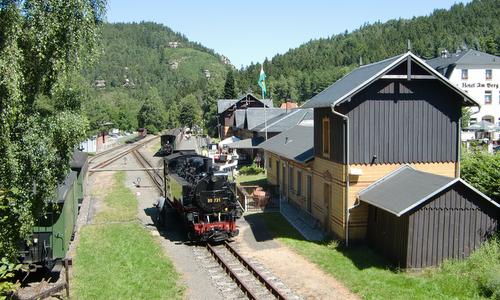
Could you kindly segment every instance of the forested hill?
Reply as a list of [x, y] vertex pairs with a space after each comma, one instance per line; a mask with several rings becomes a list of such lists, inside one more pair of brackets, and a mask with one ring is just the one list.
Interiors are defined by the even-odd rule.
[[154, 108], [155, 117], [158, 121], [158, 129], [168, 123], [175, 125], [178, 120], [182, 102], [187, 102], [197, 110], [197, 115], [201, 115], [201, 110], [203, 95], [211, 86], [222, 87], [229, 67], [222, 61], [222, 57], [198, 43], [190, 41], [183, 35], [175, 32], [163, 25], [149, 22], [127, 23], [104, 24], [102, 31], [102, 52], [97, 63], [93, 68], [84, 70], [84, 77], [91, 87], [91, 95], [84, 107], [94, 129], [99, 128], [99, 123], [112, 122], [121, 129], [135, 129], [142, 125], [139, 114], [142, 107], [147, 104], [146, 110]]
[[[361, 57], [363, 64], [370, 63], [402, 53], [407, 50], [407, 40], [411, 41], [412, 52], [426, 59], [439, 55], [443, 49], [454, 51], [462, 46], [496, 54], [500, 53], [500, 0], [476, 0], [466, 4], [456, 4], [448, 10], [440, 9], [427, 16], [404, 19], [392, 20], [382, 23], [367, 24], [354, 31], [334, 35], [328, 38], [313, 40], [283, 54], [274, 56], [270, 61], [264, 62], [269, 81], [268, 84], [275, 102], [290, 98], [294, 100], [305, 101], [342, 76], [352, 68], [358, 65]], [[258, 90], [257, 82], [260, 64], [250, 66], [238, 73], [237, 80], [238, 88], [243, 91], [249, 89]]]

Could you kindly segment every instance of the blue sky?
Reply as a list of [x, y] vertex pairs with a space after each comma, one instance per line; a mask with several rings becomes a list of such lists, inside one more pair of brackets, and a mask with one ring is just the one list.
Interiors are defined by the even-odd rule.
[[221, 54], [226, 55], [237, 68], [272, 57], [276, 54], [283, 53], [312, 39], [327, 37], [341, 32], [354, 30], [364, 24], [398, 18], [408, 18], [430, 14], [436, 8], [448, 8], [456, 2], [467, 3], [471, 0], [425, 0], [413, 1], [391, 0], [363, 1], [356, 0], [346, 1], [308, 0], [297, 1], [291, 0], [255, 0], [249, 1], [227, 0], [141, 0], [108, 0], [108, 9], [107, 18], [109, 22], [129, 22], [152, 21], [165, 24], [174, 30], [183, 33], [191, 40], [199, 42]]

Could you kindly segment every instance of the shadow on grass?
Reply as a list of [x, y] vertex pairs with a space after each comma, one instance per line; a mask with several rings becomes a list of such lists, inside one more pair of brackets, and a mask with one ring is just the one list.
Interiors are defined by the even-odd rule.
[[[354, 266], [359, 270], [362, 270], [372, 268], [388, 270], [399, 273], [400, 269], [370, 248], [364, 243], [352, 243], [347, 247], [341, 242], [332, 238], [329, 238], [322, 241], [308, 241], [279, 213], [266, 213], [264, 214], [257, 214], [249, 216], [253, 219], [259, 219], [263, 222], [267, 232], [274, 238], [289, 240], [298, 247], [307, 247], [308, 244], [320, 246], [330, 250], [335, 251], [351, 261]], [[259, 221], [252, 221], [258, 223]]]

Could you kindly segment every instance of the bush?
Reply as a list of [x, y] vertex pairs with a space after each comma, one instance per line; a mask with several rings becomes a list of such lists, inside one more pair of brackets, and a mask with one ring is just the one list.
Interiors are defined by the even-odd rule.
[[500, 200], [500, 154], [490, 154], [484, 151], [465, 151], [462, 156], [461, 163], [461, 177], [476, 188], [499, 203]]
[[243, 175], [256, 175], [264, 172], [265, 170], [255, 164], [253, 164], [249, 166], [245, 166], [241, 168], [240, 167], [239, 173]]
[[14, 272], [19, 271], [22, 265], [16, 265], [8, 262], [6, 258], [2, 258], [0, 261], [0, 300], [6, 299], [7, 297], [19, 287], [19, 283], [15, 283], [11, 282], [11, 281], [14, 276]]

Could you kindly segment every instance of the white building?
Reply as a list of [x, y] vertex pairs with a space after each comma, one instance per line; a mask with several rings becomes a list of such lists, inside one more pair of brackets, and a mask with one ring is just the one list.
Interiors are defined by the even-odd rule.
[[464, 90], [474, 98], [481, 106], [480, 111], [471, 115], [471, 123], [483, 120], [500, 125], [500, 57], [475, 50], [468, 50], [455, 53], [449, 53], [446, 51], [439, 57], [427, 61], [427, 63], [445, 76], [458, 87]]

